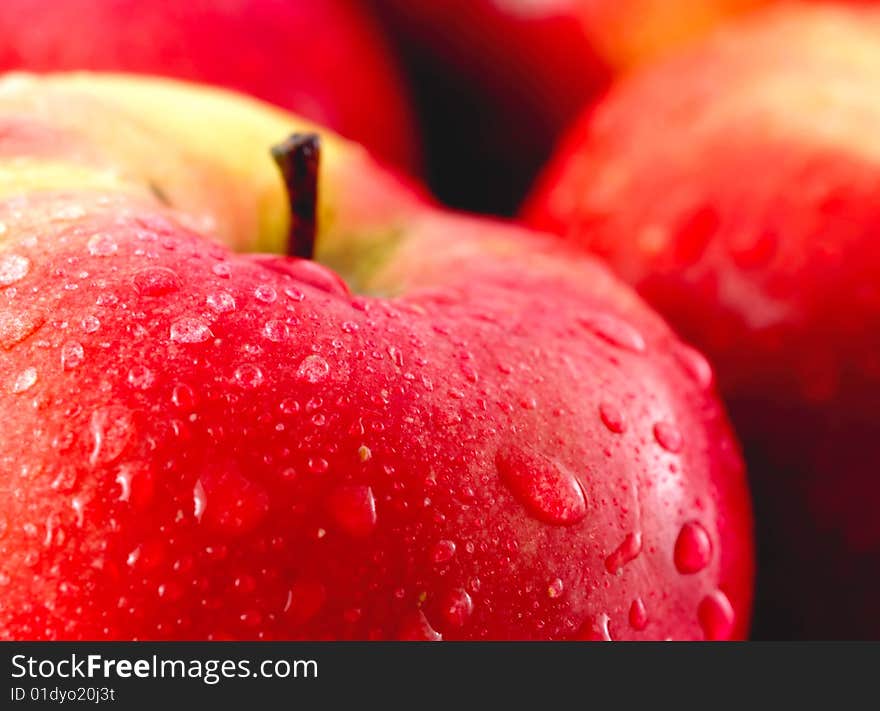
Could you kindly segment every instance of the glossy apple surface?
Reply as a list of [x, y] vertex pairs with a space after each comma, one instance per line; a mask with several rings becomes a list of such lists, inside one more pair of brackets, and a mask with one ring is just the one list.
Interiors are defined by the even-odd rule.
[[76, 70], [119, 71], [161, 75], [222, 86], [241, 91], [301, 114], [366, 145], [395, 166], [415, 172], [420, 164], [420, 150], [402, 76], [377, 26], [363, 7], [347, 0], [185, 0], [5, 0], [0, 5], [0, 69], [42, 72]]
[[283, 250], [290, 219], [285, 192], [267, 149], [294, 131], [312, 130], [303, 121], [236, 96], [165, 82], [84, 75], [43, 79], [11, 76], [0, 87], [0, 224], [0, 382], [2, 501], [0, 636], [5, 638], [416, 639], [724, 639], [744, 636], [750, 613], [752, 555], [749, 506], [741, 461], [714, 389], [710, 367], [604, 267], [547, 237], [502, 224], [439, 212], [370, 162], [362, 150], [324, 132], [315, 263], [248, 251]]
[[759, 582], [761, 628], [767, 635], [874, 637], [880, 633], [874, 600], [879, 589], [880, 525], [875, 514], [880, 488], [871, 468], [878, 458], [876, 407], [880, 386], [876, 336], [880, 322], [880, 251], [877, 244], [880, 145], [873, 127], [880, 118], [880, 17], [875, 10], [827, 7], [781, 9], [769, 12], [626, 82], [574, 129], [540, 183], [525, 213], [530, 224], [558, 232], [601, 255], [684, 335], [710, 355], [748, 453], [756, 491], [759, 533], [765, 549]]

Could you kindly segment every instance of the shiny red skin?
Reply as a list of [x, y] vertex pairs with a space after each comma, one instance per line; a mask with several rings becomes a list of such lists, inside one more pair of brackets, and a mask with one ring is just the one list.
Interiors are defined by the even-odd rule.
[[399, 168], [414, 172], [420, 167], [420, 147], [403, 80], [380, 31], [366, 11], [349, 0], [186, 0], [4, 0], [0, 5], [0, 71], [19, 69], [39, 72], [85, 69], [162, 75], [236, 89], [288, 109], [362, 143]]
[[[515, 228], [461, 217], [429, 217], [419, 229], [437, 252], [407, 266], [419, 288], [393, 299], [357, 297], [294, 260], [234, 255], [182, 227], [173, 215], [132, 199], [46, 193], [0, 203], [0, 219], [7, 227], [0, 295], [0, 413], [0, 485], [7, 493], [0, 500], [0, 637], [7, 639], [293, 639], [652, 639], [744, 636], [750, 613], [752, 558], [749, 502], [740, 458], [704, 360], [679, 342], [665, 324], [597, 262]], [[706, 539], [676, 543], [689, 521], [704, 527]], [[482, 240], [500, 240], [510, 251], [480, 253]], [[692, 567], [696, 555], [698, 572], [678, 573], [676, 557]], [[439, 244], [466, 245], [464, 258]]]
[[[819, 8], [773, 12], [626, 82], [575, 128], [541, 180], [524, 213], [527, 223], [557, 232], [600, 255], [716, 364], [720, 386], [745, 446], [756, 499], [759, 538], [758, 633], [765, 636], [880, 637], [880, 615], [876, 614], [880, 558], [880, 482], [873, 471], [880, 455], [876, 412], [880, 388], [880, 252], [875, 235], [880, 224], [880, 170], [869, 152], [863, 128], [880, 122], [880, 102], [870, 99], [859, 105], [839, 97], [872, 95], [880, 54], [854, 67], [845, 58], [880, 40], [877, 12]], [[765, 82], [786, 109], [776, 110], [750, 93]], [[815, 138], [828, 128], [845, 137], [840, 144]]]

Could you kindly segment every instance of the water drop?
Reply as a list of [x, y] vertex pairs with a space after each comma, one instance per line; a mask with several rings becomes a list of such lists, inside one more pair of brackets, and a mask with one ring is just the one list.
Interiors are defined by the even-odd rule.
[[194, 516], [198, 522], [201, 522], [204, 513], [207, 506], [207, 497], [203, 486], [201, 480], [197, 480], [197, 481], [193, 488], [193, 512]]
[[190, 410], [194, 408], [197, 402], [197, 398], [192, 388], [185, 384], [178, 384], [174, 386], [172, 393], [172, 401], [175, 406], [182, 410]]
[[173, 293], [179, 290], [181, 286], [181, 281], [177, 274], [170, 269], [162, 267], [152, 267], [138, 271], [133, 277], [133, 282], [136, 290], [140, 295], [156, 297]]
[[245, 364], [240, 366], [235, 370], [234, 377], [237, 383], [243, 388], [254, 389], [259, 387], [263, 381], [263, 374], [260, 368], [252, 364]]
[[219, 313], [228, 313], [236, 310], [236, 302], [234, 298], [230, 293], [223, 291], [210, 293], [205, 300], [207, 304], [210, 308]]
[[641, 598], [635, 598], [632, 602], [629, 611], [628, 617], [630, 625], [635, 631], [641, 631], [645, 629], [648, 623], [648, 617], [645, 605]]
[[121, 501], [125, 502], [129, 500], [131, 493], [131, 486], [132, 474], [130, 469], [123, 466], [117, 474], [115, 481], [120, 487], [120, 494], [118, 498]]
[[0, 346], [7, 350], [22, 342], [36, 331], [45, 323], [45, 319], [41, 314], [27, 313], [14, 313], [10, 311], [0, 311]]
[[112, 462], [119, 458], [128, 444], [132, 437], [134, 426], [132, 415], [128, 410], [117, 406], [109, 406], [94, 411], [90, 420], [89, 430], [93, 443], [89, 458], [90, 465], [104, 464]]
[[270, 304], [277, 300], [277, 292], [272, 286], [266, 285], [259, 285], [254, 291], [255, 298], [263, 303]]
[[699, 351], [685, 344], [679, 344], [675, 351], [676, 357], [690, 378], [702, 389], [707, 389], [711, 386], [714, 377], [712, 367], [708, 361]]
[[421, 610], [419, 610], [404, 617], [398, 632], [398, 639], [401, 641], [440, 641], [443, 639], [441, 634], [434, 630]]
[[93, 333], [100, 329], [100, 321], [95, 317], [90, 315], [83, 318], [81, 322], [82, 328], [85, 333]]
[[444, 539], [437, 542], [432, 548], [430, 554], [431, 561], [435, 564], [442, 564], [447, 562], [452, 559], [456, 550], [456, 546], [454, 542], [449, 540]]
[[607, 614], [603, 613], [596, 615], [591, 615], [581, 626], [577, 634], [577, 639], [584, 641], [612, 641], [609, 627], [610, 619]]
[[88, 240], [87, 247], [89, 252], [92, 256], [103, 257], [114, 255], [118, 250], [118, 246], [116, 242], [110, 235], [104, 234], [95, 234]]
[[370, 534], [377, 524], [377, 516], [374, 497], [371, 487], [358, 485], [344, 485], [336, 488], [330, 495], [328, 501], [329, 511], [340, 528], [350, 535], [358, 537]]
[[704, 527], [696, 521], [689, 521], [682, 526], [675, 543], [674, 552], [674, 562], [678, 571], [683, 574], [694, 574], [704, 569], [712, 559], [712, 546], [710, 537]]
[[473, 611], [474, 605], [471, 597], [464, 589], [458, 588], [450, 591], [443, 599], [441, 606], [442, 614], [443, 618], [448, 625], [457, 628], [461, 628], [466, 624]]
[[4, 253], [0, 255], [0, 288], [4, 288], [16, 283], [25, 277], [29, 272], [31, 265], [30, 259], [22, 255]]
[[279, 403], [279, 408], [282, 413], [286, 415], [294, 415], [300, 411], [300, 405], [298, 401], [292, 398], [286, 398]]
[[170, 337], [172, 341], [185, 344], [201, 343], [212, 337], [210, 329], [206, 323], [199, 318], [185, 317], [176, 321], [171, 325], [170, 332]]
[[536, 518], [547, 523], [559, 525], [573, 524], [583, 519], [586, 513], [586, 499], [582, 488], [574, 474], [557, 462], [517, 449], [499, 451], [496, 457], [496, 467], [502, 480], [515, 496]]
[[135, 365], [128, 372], [127, 378], [129, 385], [133, 388], [141, 390], [146, 390], [150, 388], [155, 381], [155, 375], [153, 371], [144, 365]]
[[319, 474], [325, 473], [329, 469], [329, 464], [326, 459], [319, 457], [310, 457], [307, 462], [308, 468], [312, 473]]
[[[264, 520], [269, 511], [270, 497], [260, 484], [234, 472], [216, 466], [203, 473], [193, 490], [194, 514], [197, 507], [203, 525], [230, 535], [240, 535], [253, 530]], [[202, 491], [197, 490], [200, 482]]]
[[547, 596], [553, 599], [560, 597], [564, 591], [564, 585], [563, 581], [559, 578], [555, 578], [548, 586], [547, 591]]
[[26, 392], [28, 390], [36, 384], [38, 377], [37, 370], [33, 367], [29, 367], [20, 373], [14, 380], [10, 391], [14, 394]]
[[668, 422], [662, 421], [655, 424], [653, 430], [654, 438], [661, 447], [671, 453], [677, 453], [681, 450], [683, 443], [682, 435], [676, 426]]
[[275, 342], [281, 342], [287, 339], [289, 335], [289, 328], [285, 322], [278, 320], [270, 320], [265, 325], [263, 331], [265, 337], [269, 340]]
[[580, 323], [602, 339], [614, 346], [637, 353], [645, 352], [646, 344], [642, 336], [634, 327], [622, 320], [609, 314], [596, 314], [589, 317], [581, 318]]
[[609, 431], [618, 434], [624, 432], [626, 428], [626, 422], [622, 413], [615, 405], [607, 402], [602, 402], [599, 407], [600, 419]]
[[297, 370], [297, 376], [311, 383], [316, 383], [324, 379], [329, 373], [329, 365], [325, 359], [317, 355], [310, 355], [303, 359]]
[[226, 279], [230, 278], [231, 274], [231, 267], [224, 262], [218, 262], [212, 266], [212, 272], [218, 277]]
[[712, 641], [729, 639], [733, 630], [735, 615], [733, 608], [726, 594], [720, 590], [715, 590], [703, 598], [699, 604], [697, 612], [699, 623], [706, 639]]
[[306, 580], [301, 580], [294, 583], [289, 590], [284, 604], [283, 611], [294, 625], [302, 625], [313, 619], [320, 611], [324, 605], [327, 597], [326, 587], [321, 582]]
[[73, 341], [69, 341], [64, 344], [61, 349], [61, 359], [62, 367], [66, 370], [74, 369], [83, 363], [85, 355], [83, 347], [79, 342]]
[[639, 556], [642, 549], [642, 536], [640, 532], [634, 532], [628, 534], [621, 543], [605, 560], [605, 566], [607, 571], [612, 574], [616, 574], [619, 571], [627, 564]]

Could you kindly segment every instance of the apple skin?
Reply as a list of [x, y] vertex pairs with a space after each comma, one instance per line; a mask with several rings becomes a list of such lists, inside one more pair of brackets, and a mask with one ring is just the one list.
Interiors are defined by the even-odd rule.
[[[371, 0], [374, 7], [403, 51], [422, 113], [426, 149], [435, 191], [444, 202], [458, 207], [509, 215], [515, 212], [540, 166], [545, 162], [559, 136], [584, 105], [596, 98], [612, 77], [714, 27], [725, 18], [763, 3], [768, 0], [557, 0], [529, 3], [519, 0]], [[461, 170], [460, 156], [464, 153], [476, 159], [467, 172]], [[457, 107], [455, 111], [439, 110], [443, 106]]]
[[[49, 78], [13, 77], [0, 84], [0, 220], [5, 228], [0, 246], [0, 377], [2, 518], [0, 636], [5, 639], [661, 639], [742, 638], [748, 627], [752, 577], [751, 517], [742, 463], [706, 363], [600, 263], [543, 235], [482, 219], [443, 214], [369, 161], [359, 149], [324, 132], [318, 264], [276, 255], [237, 253], [197, 232], [197, 225], [241, 249], [274, 243], [277, 226], [264, 218], [248, 242], [235, 229], [258, 204], [283, 207], [263, 181], [274, 169], [266, 148], [304, 123], [237, 96], [166, 82], [81, 75]], [[218, 186], [236, 185], [242, 208], [222, 193], [211, 202], [187, 184], [200, 182], [208, 165]], [[33, 136], [54, 137], [68, 150], [46, 150]], [[354, 297], [329, 266], [364, 295]], [[86, 150], [104, 135], [103, 151]]]
[[401, 170], [419, 172], [420, 150], [414, 119], [407, 100], [405, 83], [378, 27], [368, 13], [357, 4], [343, 0], [222, 0], [197, 0], [182, 2], [171, 0], [6, 0], [0, 6], [0, 71], [23, 70], [39, 72], [89, 70], [155, 74], [222, 86], [241, 91], [301, 114], [366, 145]]
[[878, 460], [876, 404], [880, 389], [877, 334], [880, 327], [880, 256], [875, 237], [880, 220], [878, 148], [873, 127], [880, 119], [878, 72], [880, 64], [880, 17], [876, 10], [821, 6], [772, 10], [623, 83], [570, 133], [524, 210], [526, 223], [556, 232], [602, 256], [689, 340], [703, 349], [717, 367], [720, 386], [745, 447], [756, 499], [759, 551], [757, 634], [773, 637], [879, 637], [880, 626], [875, 600], [880, 587], [880, 527], [876, 513], [880, 490], [871, 465]]

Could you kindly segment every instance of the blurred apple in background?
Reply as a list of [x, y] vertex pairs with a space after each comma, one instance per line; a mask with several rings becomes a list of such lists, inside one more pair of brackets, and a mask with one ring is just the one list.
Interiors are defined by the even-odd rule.
[[764, 4], [764, 0], [490, 0], [371, 0], [400, 44], [422, 111], [433, 187], [441, 199], [455, 206], [504, 214], [514, 212], [540, 165], [548, 158], [557, 137], [584, 104], [598, 95], [612, 76], [704, 32], [731, 15]]
[[758, 633], [769, 636], [878, 637], [880, 628], [876, 599], [880, 591], [880, 422], [880, 241], [880, 11], [868, 7], [805, 5], [766, 9], [703, 44], [631, 77], [610, 93], [573, 131], [542, 179], [524, 214], [530, 224], [558, 232], [601, 255], [671, 321], [681, 334], [710, 354], [749, 458], [762, 551], [758, 587]]
[[296, 112], [362, 143], [399, 168], [415, 171], [420, 164], [418, 142], [403, 82], [392, 56], [371, 16], [360, 4], [344, 0], [52, 0], [4, 0], [0, 5], [0, 70], [50, 71], [83, 69], [157, 74], [234, 88]]

